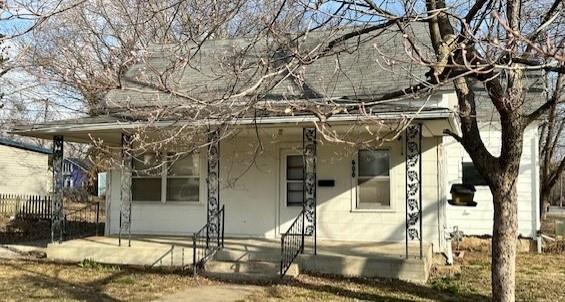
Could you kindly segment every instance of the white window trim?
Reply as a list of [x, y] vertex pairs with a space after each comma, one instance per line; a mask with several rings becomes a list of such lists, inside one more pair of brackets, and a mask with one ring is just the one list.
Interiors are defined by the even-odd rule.
[[376, 176], [371, 178], [371, 180], [378, 181], [384, 181], [385, 179], [389, 181], [389, 192], [390, 206], [381, 208], [359, 208], [358, 205], [359, 196], [360, 192], [358, 184], [359, 176], [359, 152], [367, 149], [360, 149], [355, 152], [352, 157], [352, 161], [355, 161], [355, 177], [352, 177], [351, 190], [352, 190], [351, 207], [351, 212], [368, 213], [393, 213], [397, 211], [396, 206], [397, 206], [395, 190], [393, 189], [395, 186], [395, 179], [392, 167], [393, 157], [392, 147], [381, 147], [383, 148], [374, 149], [374, 151], [387, 151], [389, 154], [389, 177], [380, 176]]
[[[160, 176], [153, 175], [153, 176], [146, 175], [140, 176], [133, 176], [133, 166], [131, 176], [133, 184], [133, 179], [138, 179], [147, 178], [151, 179], [160, 178], [161, 180], [161, 200], [132, 200], [132, 203], [149, 205], [162, 204], [191, 205], [203, 205], [203, 201], [205, 200], [205, 195], [206, 185], [205, 180], [207, 171], [206, 171], [204, 155], [200, 152], [193, 153], [199, 162], [200, 171], [199, 172], [199, 176], [167, 176], [167, 171], [169, 163], [164, 161], [161, 166], [161, 172]], [[167, 200], [167, 178], [199, 178], [199, 200], [195, 201], [178, 201], [180, 200], [171, 201]], [[133, 191], [132, 196], [133, 198]]]

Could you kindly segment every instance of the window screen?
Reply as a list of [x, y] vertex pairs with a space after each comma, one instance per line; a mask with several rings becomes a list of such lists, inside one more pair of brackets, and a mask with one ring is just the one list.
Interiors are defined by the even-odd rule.
[[358, 154], [357, 198], [357, 208], [364, 209], [376, 209], [387, 208], [391, 207], [390, 198], [390, 154], [388, 150], [361, 150]]

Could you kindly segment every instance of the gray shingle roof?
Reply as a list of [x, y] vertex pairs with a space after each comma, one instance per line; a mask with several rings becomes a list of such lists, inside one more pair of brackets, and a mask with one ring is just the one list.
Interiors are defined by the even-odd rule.
[[[190, 105], [195, 102], [182, 96], [194, 97], [205, 103], [238, 93], [256, 83], [260, 76], [271, 72], [281, 65], [287, 63], [291, 50], [306, 53], [316, 47], [326, 47], [331, 40], [352, 29], [348, 28], [337, 33], [319, 32], [311, 33], [293, 46], [281, 50], [280, 45], [268, 40], [260, 40], [252, 43], [250, 39], [210, 40], [203, 43], [196, 54], [194, 49], [181, 48], [177, 45], [153, 45], [147, 52], [144, 60], [132, 66], [125, 75], [123, 88], [110, 91], [106, 97], [108, 111], [121, 111], [125, 117], [131, 114], [132, 109], [145, 106]], [[390, 30], [364, 35], [358, 40], [354, 39], [339, 46], [334, 54], [315, 59], [305, 56], [305, 60], [313, 59], [311, 64], [306, 64], [289, 73], [270, 78], [262, 84], [269, 89], [260, 90], [260, 100], [276, 104], [281, 100], [327, 100], [331, 99], [364, 100], [375, 98], [391, 92], [409, 87], [424, 80], [427, 67], [413, 63], [407, 54], [401, 32]], [[484, 120], [498, 119], [496, 111], [480, 83], [474, 87], [477, 92], [477, 110], [479, 119]], [[430, 54], [429, 35], [426, 23], [412, 23], [407, 30], [412, 32], [419, 47]], [[538, 82], [525, 105], [525, 112], [530, 112], [543, 101]], [[178, 94], [174, 95], [156, 88], [161, 82]], [[436, 91], [452, 91], [452, 84], [440, 86]], [[527, 85], [540, 80], [539, 75], [528, 79]]]
[[[285, 46], [284, 51], [280, 45], [268, 40], [262, 40], [252, 43], [247, 39], [219, 40], [211, 40], [204, 42], [195, 55], [193, 51], [170, 45], [156, 45], [149, 50], [144, 61], [132, 66], [125, 75], [125, 83], [122, 89], [110, 91], [106, 98], [109, 107], [119, 107], [126, 103], [132, 106], [162, 105], [174, 103], [186, 103], [188, 100], [155, 90], [161, 80], [177, 92], [195, 97], [203, 101], [207, 101], [238, 93], [254, 85], [261, 76], [272, 72], [289, 62], [292, 50], [305, 55], [317, 47], [325, 48], [331, 40], [343, 33], [319, 32], [311, 33], [293, 46]], [[312, 63], [307, 63], [289, 72], [269, 79], [262, 84], [270, 89], [261, 90], [261, 101], [275, 101], [283, 99], [295, 99], [372, 98], [413, 85], [423, 80], [427, 68], [408, 62], [400, 32], [388, 30], [384, 32], [361, 36], [364, 44], [355, 39], [336, 47], [337, 53], [318, 58], [304, 56], [305, 61], [312, 59]], [[429, 40], [426, 27], [415, 27], [415, 36], [424, 42]], [[179, 62], [192, 55], [194, 55], [188, 62]]]

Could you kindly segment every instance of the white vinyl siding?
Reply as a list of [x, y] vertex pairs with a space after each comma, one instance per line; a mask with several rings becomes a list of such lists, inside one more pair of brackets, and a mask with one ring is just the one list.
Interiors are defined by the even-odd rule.
[[0, 145], [0, 192], [6, 194], [37, 194], [44, 195], [49, 193], [52, 187], [52, 174], [49, 168], [49, 155], [41, 153], [22, 149], [3, 145]]
[[[537, 179], [539, 173], [537, 144], [538, 136], [536, 123], [527, 127], [524, 134], [524, 143], [517, 183], [518, 197], [518, 233], [525, 237], [534, 238], [539, 224], [538, 212], [539, 206], [538, 188], [539, 184]], [[474, 199], [477, 203], [477, 207], [470, 207], [447, 205], [447, 217], [448, 229], [451, 230], [456, 226], [467, 235], [492, 235], [493, 213], [492, 195], [488, 186], [475, 186], [476, 190]], [[471, 158], [457, 142], [449, 137], [445, 141], [447, 159], [448, 191], [452, 184], [462, 183], [463, 173], [462, 162], [471, 162]], [[501, 132], [494, 123], [490, 124], [480, 124], [481, 136], [486, 146], [493, 155], [498, 156], [500, 151], [500, 141]]]

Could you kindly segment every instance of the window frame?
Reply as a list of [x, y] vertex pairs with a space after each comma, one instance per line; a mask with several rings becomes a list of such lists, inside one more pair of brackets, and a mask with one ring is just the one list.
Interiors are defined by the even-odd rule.
[[[172, 161], [168, 160], [168, 155], [159, 157], [158, 161], [161, 165], [159, 175], [134, 175], [134, 160], [132, 160], [132, 172], [131, 174], [132, 182], [133, 187], [133, 179], [160, 179], [161, 192], [161, 196], [160, 200], [137, 200], [133, 199], [133, 189], [132, 192], [132, 202], [139, 203], [156, 204], [154, 203], [169, 204], [185, 204], [192, 205], [201, 204], [203, 199], [202, 193], [203, 191], [203, 185], [202, 180], [204, 176], [203, 171], [201, 153], [199, 152], [194, 152], [189, 156], [198, 161], [198, 176], [191, 175], [189, 176], [178, 176], [168, 175], [168, 169], [170, 166]], [[167, 200], [167, 178], [182, 179], [194, 178], [198, 179], [198, 200]], [[144, 157], [144, 154], [140, 155]]]
[[[304, 202], [304, 170], [303, 171], [302, 179], [298, 180], [292, 180], [288, 179], [288, 157], [293, 156], [297, 156], [301, 157], [303, 162], [303, 166], [302, 168], [304, 169], [304, 161], [303, 154], [292, 152], [290, 153], [286, 153], [284, 156], [284, 191], [285, 207], [291, 208], [302, 207]], [[302, 203], [289, 203], [288, 192], [289, 194], [288, 185], [290, 183], [298, 183], [302, 184]]]
[[[352, 184], [354, 193], [352, 195], [352, 212], [394, 212], [396, 211], [394, 199], [393, 170], [392, 171], [393, 153], [390, 147], [382, 147], [377, 149], [358, 149], [353, 155], [352, 159], [355, 163], [355, 175], [352, 179]], [[370, 181], [374, 181], [381, 182], [388, 181], [389, 185], [388, 187], [389, 191], [389, 206], [377, 207], [372, 208], [368, 207], [360, 207], [360, 189], [359, 182], [360, 178]], [[362, 151], [384, 151], [388, 153], [388, 176], [375, 176], [371, 177], [365, 176], [360, 177], [359, 173], [360, 163], [359, 156]]]
[[[462, 160], [461, 163], [461, 183], [463, 184], [467, 184], [472, 185], [476, 187], [483, 187], [488, 186], [488, 182], [486, 180], [480, 173], [477, 168], [472, 161], [466, 161]], [[480, 178], [480, 183], [475, 182], [471, 183], [469, 182], [465, 182], [465, 166], [470, 167], [475, 170], [474, 171]]]

